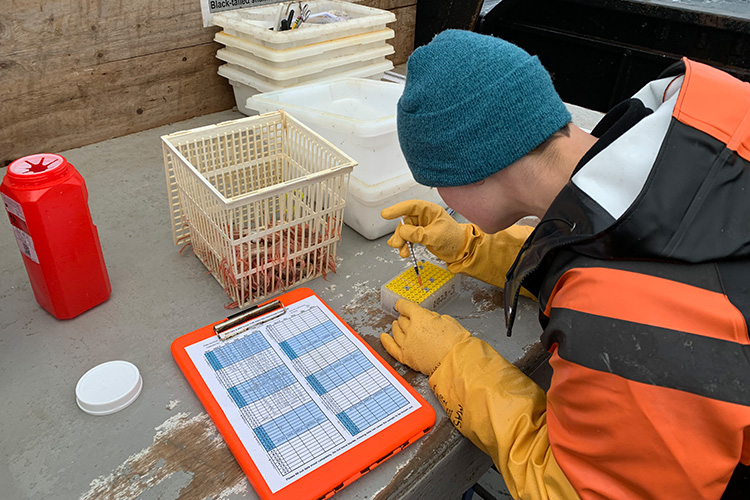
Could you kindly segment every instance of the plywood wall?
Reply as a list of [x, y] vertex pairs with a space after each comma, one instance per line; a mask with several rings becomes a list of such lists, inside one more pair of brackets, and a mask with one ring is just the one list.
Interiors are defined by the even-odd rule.
[[[220, 63], [214, 56], [220, 46], [212, 41], [217, 28], [202, 28], [199, 0], [8, 0], [0, 13], [0, 167], [19, 157], [39, 152], [58, 152], [197, 116], [231, 108], [235, 105], [231, 86], [215, 73]], [[416, 0], [354, 0], [358, 3], [394, 11], [398, 21], [389, 27], [396, 31], [394, 65], [404, 62], [413, 48]]]

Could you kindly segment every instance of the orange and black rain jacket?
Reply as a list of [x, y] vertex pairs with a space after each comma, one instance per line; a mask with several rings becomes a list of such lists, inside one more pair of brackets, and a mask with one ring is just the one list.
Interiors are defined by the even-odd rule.
[[719, 499], [738, 463], [750, 464], [750, 343], [747, 324], [750, 317], [750, 85], [713, 68], [686, 59], [633, 97], [650, 112], [627, 131], [581, 164], [525, 244], [507, 276], [505, 297], [509, 334], [521, 285], [539, 297], [544, 346], [550, 350], [553, 375], [546, 403], [549, 441], [557, 463], [583, 499]]

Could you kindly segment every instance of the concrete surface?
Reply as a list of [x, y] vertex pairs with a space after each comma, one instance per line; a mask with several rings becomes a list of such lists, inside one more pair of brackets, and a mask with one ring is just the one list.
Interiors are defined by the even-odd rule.
[[[84, 175], [90, 195], [89, 204], [99, 234], [113, 289], [110, 300], [70, 321], [57, 321], [35, 302], [8, 219], [0, 216], [0, 392], [3, 400], [0, 409], [0, 450], [5, 458], [0, 464], [1, 498], [10, 499], [219, 499], [257, 498], [170, 355], [169, 346], [176, 337], [227, 316], [223, 289], [188, 250], [181, 255], [172, 242], [160, 135], [241, 117], [236, 111], [226, 111], [60, 153]], [[425, 438], [335, 495], [341, 500], [360, 498], [453, 498], [440, 493], [469, 486], [488, 468], [489, 460], [454, 430], [421, 376], [396, 363], [397, 370], [434, 406], [439, 414], [433, 441]], [[369, 242], [345, 226], [339, 248], [338, 273], [308, 284], [381, 354], [377, 334], [388, 329], [392, 319], [378, 308], [380, 286], [410, 265], [381, 239]], [[539, 341], [535, 303], [523, 299], [512, 339], [505, 338], [500, 291], [469, 279], [462, 294], [442, 311], [455, 316], [471, 331], [489, 341], [510, 360], [521, 362]], [[78, 379], [91, 367], [116, 358], [130, 361], [140, 369], [144, 383], [142, 394], [131, 406], [113, 415], [97, 417], [83, 413], [76, 405], [74, 391]]]

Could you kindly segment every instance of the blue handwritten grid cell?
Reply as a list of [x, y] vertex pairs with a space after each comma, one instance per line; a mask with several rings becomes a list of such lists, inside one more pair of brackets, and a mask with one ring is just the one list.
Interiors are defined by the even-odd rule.
[[[389, 386], [375, 393], [347, 409], [343, 412], [351, 421], [353, 428], [362, 431], [408, 404], [407, 400], [393, 386]], [[344, 421], [339, 416], [339, 420]]]
[[342, 413], [337, 414], [337, 417], [344, 426], [350, 433], [353, 436], [359, 433], [359, 430], [349, 417], [345, 412], [340, 412]]
[[285, 353], [292, 359], [295, 357], [301, 356], [329, 342], [335, 338], [343, 335], [343, 332], [336, 327], [331, 321], [326, 321], [295, 336], [288, 339], [280, 344]]
[[258, 427], [253, 430], [259, 440], [266, 451], [270, 451], [275, 447], [272, 441], [266, 432], [262, 427]]
[[327, 421], [326, 416], [314, 402], [310, 402], [268, 422], [257, 428], [253, 429], [266, 450], [269, 451], [304, 433]]
[[242, 394], [236, 387], [230, 387], [228, 390], [230, 397], [234, 400], [236, 405], [241, 408], [247, 405], [247, 403]]
[[296, 383], [296, 379], [288, 368], [284, 365], [280, 365], [256, 377], [250, 379], [228, 389], [229, 394], [234, 400], [237, 405], [241, 408], [256, 401], [260, 400], [289, 386]]
[[326, 390], [320, 383], [314, 375], [311, 375], [306, 377], [307, 382], [309, 383], [311, 387], [315, 390], [318, 395], [322, 395], [325, 394]]
[[359, 350], [349, 354], [311, 375], [319, 385], [323, 388], [323, 392], [318, 392], [319, 395], [330, 391], [336, 387], [341, 385], [373, 367], [373, 366]]
[[279, 345], [282, 350], [287, 356], [291, 360], [295, 359], [299, 356], [298, 355], [292, 348], [287, 341], [282, 341]]
[[217, 371], [223, 368], [248, 358], [262, 351], [271, 348], [268, 342], [260, 332], [255, 332], [245, 337], [237, 340], [225, 346], [212, 350], [205, 354], [207, 360], [213, 369]]

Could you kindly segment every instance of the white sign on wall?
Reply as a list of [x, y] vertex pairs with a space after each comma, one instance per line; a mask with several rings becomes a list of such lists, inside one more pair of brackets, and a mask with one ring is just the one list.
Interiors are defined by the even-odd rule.
[[214, 13], [250, 7], [269, 4], [281, 3], [281, 0], [200, 0], [203, 22], [203, 26], [205, 27], [213, 25], [212, 18]]

